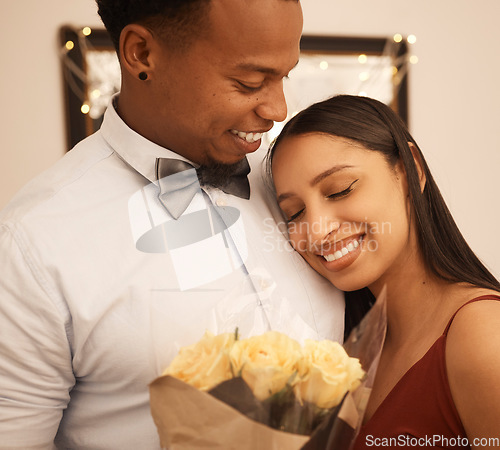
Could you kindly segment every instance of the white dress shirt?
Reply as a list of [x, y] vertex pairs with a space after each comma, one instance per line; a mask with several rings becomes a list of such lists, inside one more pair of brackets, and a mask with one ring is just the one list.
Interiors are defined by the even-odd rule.
[[[184, 158], [153, 143], [131, 130], [110, 106], [100, 130], [77, 145], [54, 166], [26, 186], [0, 214], [0, 448], [50, 448], [54, 441], [58, 448], [93, 449], [160, 449], [157, 433], [150, 414], [148, 384], [161, 374], [181, 346], [194, 343], [207, 329], [215, 333], [239, 329], [242, 335], [256, 334], [274, 328], [301, 340], [307, 337], [342, 341], [344, 312], [343, 295], [318, 275], [292, 250], [274, 222], [280, 216], [264, 185], [259, 154], [251, 155], [251, 200], [241, 199], [211, 187], [199, 191], [178, 223], [159, 205], [155, 169], [156, 157]], [[214, 206], [230, 212], [232, 219], [217, 231], [213, 229]], [[212, 231], [208, 235], [190, 219], [202, 216], [211, 220]], [[172, 241], [176, 228], [184, 231]]]

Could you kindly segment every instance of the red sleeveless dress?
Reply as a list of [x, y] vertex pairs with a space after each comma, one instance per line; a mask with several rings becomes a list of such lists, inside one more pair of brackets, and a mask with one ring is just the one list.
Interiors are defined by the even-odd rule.
[[371, 448], [441, 448], [446, 449], [457, 448], [470, 449], [464, 428], [453, 401], [448, 381], [445, 358], [445, 350], [447, 334], [454, 317], [462, 307], [470, 303], [483, 300], [500, 300], [500, 296], [492, 295], [484, 295], [468, 301], [454, 313], [443, 333], [430, 348], [425, 355], [406, 372], [383, 401], [370, 419], [361, 429], [353, 449], [357, 450]]

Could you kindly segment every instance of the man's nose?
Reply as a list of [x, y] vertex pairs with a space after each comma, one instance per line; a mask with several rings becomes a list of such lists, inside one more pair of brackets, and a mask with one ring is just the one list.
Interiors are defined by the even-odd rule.
[[274, 122], [281, 122], [285, 120], [287, 116], [287, 107], [283, 87], [283, 80], [280, 80], [269, 85], [265, 92], [262, 93], [263, 97], [260, 102], [256, 110], [257, 114], [264, 119], [273, 121]]

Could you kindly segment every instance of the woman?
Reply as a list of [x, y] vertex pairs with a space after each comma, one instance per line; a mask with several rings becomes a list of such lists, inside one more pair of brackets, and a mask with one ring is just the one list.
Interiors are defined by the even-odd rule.
[[268, 160], [279, 204], [287, 221], [290, 243], [314, 269], [339, 288], [351, 293], [346, 306], [348, 316], [366, 308], [385, 286], [387, 294], [387, 334], [374, 387], [367, 407], [365, 421], [354, 448], [392, 445], [454, 447], [470, 443], [470, 448], [483, 448], [500, 444], [487, 438], [500, 438], [500, 355], [496, 349], [500, 338], [500, 284], [477, 258], [464, 240], [450, 214], [420, 150], [401, 120], [389, 107], [375, 100], [363, 97], [337, 96], [309, 107], [289, 121], [271, 149]]

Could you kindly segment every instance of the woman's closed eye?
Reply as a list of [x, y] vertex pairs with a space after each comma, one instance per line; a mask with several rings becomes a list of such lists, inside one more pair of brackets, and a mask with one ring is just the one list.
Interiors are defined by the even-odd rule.
[[[329, 200], [337, 200], [345, 197], [351, 193], [355, 184], [360, 179], [356, 179], [346, 188], [342, 190], [326, 196]], [[305, 211], [305, 207], [293, 213], [288, 215], [287, 223], [293, 222], [301, 217]]]
[[337, 199], [342, 198], [348, 195], [353, 189], [354, 184], [358, 181], [360, 180], [358, 179], [356, 179], [345, 189], [341, 191], [331, 194], [327, 196], [330, 199]]
[[294, 221], [300, 217], [305, 210], [305, 208], [302, 209], [294, 214], [293, 214], [287, 219], [287, 223], [293, 222]]

